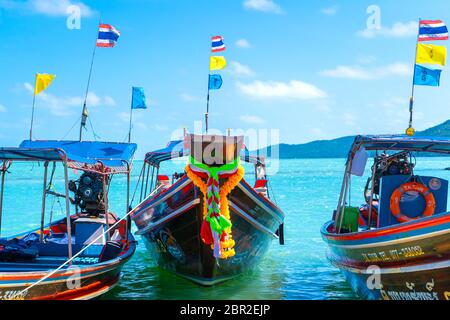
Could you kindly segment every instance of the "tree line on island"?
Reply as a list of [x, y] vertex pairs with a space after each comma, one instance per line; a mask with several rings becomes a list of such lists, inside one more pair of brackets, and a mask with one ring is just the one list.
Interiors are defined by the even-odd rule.
[[[350, 148], [356, 136], [346, 136], [330, 140], [318, 140], [302, 144], [279, 144], [279, 156], [281, 159], [324, 158], [346, 158]], [[450, 120], [448, 120], [443, 123], [420, 132], [416, 132], [415, 137], [450, 138]], [[266, 154], [269, 158], [272, 153], [272, 145], [265, 150], [263, 149], [257, 150], [261, 154]]]

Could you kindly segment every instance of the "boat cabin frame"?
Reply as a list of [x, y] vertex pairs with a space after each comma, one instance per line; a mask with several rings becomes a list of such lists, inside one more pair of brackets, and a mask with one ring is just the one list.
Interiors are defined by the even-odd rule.
[[[352, 167], [354, 159], [358, 152], [362, 150], [374, 152], [376, 156], [380, 152], [386, 152], [390, 151], [399, 152], [411, 152], [435, 154], [450, 155], [450, 140], [440, 138], [424, 137], [417, 138], [413, 137], [397, 136], [356, 136], [348, 155], [345, 166], [345, 171], [343, 179], [338, 203], [334, 220], [335, 232], [339, 234], [342, 227], [347, 198], [349, 194], [349, 189], [352, 172]], [[371, 230], [372, 210], [372, 205], [369, 205], [368, 222], [368, 230]], [[376, 167], [374, 164], [371, 175], [371, 182], [373, 187], [375, 179]], [[374, 188], [372, 187], [370, 194], [369, 204], [373, 202], [374, 196]]]
[[[107, 181], [112, 175], [121, 174], [127, 174], [126, 214], [129, 210], [130, 202], [130, 188], [132, 164], [133, 155], [137, 147], [133, 144], [101, 142], [77, 141], [33, 141], [27, 140], [22, 142], [18, 148], [0, 148], [0, 237], [1, 235], [2, 216], [4, 199], [5, 177], [13, 162], [32, 162], [43, 163], [44, 170], [40, 229], [40, 241], [43, 242], [43, 235], [45, 216], [47, 194], [51, 194], [65, 198], [65, 205], [68, 241], [68, 258], [70, 267], [73, 254], [72, 245], [72, 233], [71, 226], [69, 176], [68, 172], [69, 168], [86, 172], [91, 172], [101, 175], [103, 183], [103, 197], [105, 200], [105, 221], [107, 226], [109, 226], [108, 215], [108, 194]], [[64, 171], [64, 194], [52, 193], [47, 189], [48, 169], [49, 164], [56, 166], [57, 163], [62, 163]], [[129, 231], [131, 227], [131, 222], [129, 218], [126, 221], [126, 230]]]

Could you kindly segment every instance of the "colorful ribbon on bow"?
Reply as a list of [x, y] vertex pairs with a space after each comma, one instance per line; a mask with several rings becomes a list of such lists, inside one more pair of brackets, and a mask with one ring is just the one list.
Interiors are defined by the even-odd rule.
[[[238, 158], [231, 163], [218, 167], [210, 167], [196, 161], [191, 157], [186, 169], [187, 175], [200, 190], [204, 194], [203, 219], [201, 230], [201, 235], [202, 241], [213, 249], [214, 257], [225, 259], [235, 255], [234, 247], [235, 243], [232, 238], [231, 231], [232, 225], [230, 217], [228, 201], [227, 196], [237, 185], [242, 179], [244, 175], [244, 169], [240, 164], [240, 159]], [[228, 176], [227, 180], [220, 186], [220, 178], [226, 175]], [[207, 179], [205, 183], [200, 174], [206, 174]]]

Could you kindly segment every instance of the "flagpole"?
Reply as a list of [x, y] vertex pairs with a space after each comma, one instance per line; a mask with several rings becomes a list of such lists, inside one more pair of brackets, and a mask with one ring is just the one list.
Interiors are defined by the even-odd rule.
[[30, 133], [30, 141], [32, 140], [33, 130], [34, 116], [35, 106], [36, 94], [35, 94], [37, 83], [37, 77], [38, 75], [36, 73], [35, 80], [35, 84], [33, 94], [32, 112], [31, 116]]
[[128, 143], [132, 142], [131, 141], [131, 137], [132, 123], [133, 107], [133, 89], [132, 92], [131, 102], [130, 111], [130, 117], [129, 128], [128, 139]]
[[211, 35], [210, 34], [209, 41], [208, 49], [209, 51], [208, 70], [208, 79], [207, 102], [207, 106], [205, 116], [205, 120], [206, 134], [208, 133], [209, 125], [209, 112], [210, 92], [210, 78], [211, 56], [211, 40], [213, 36]]
[[90, 70], [89, 73], [87, 85], [86, 89], [84, 102], [82, 111], [82, 115], [80, 123], [79, 140], [80, 141], [82, 141], [82, 137], [83, 127], [85, 127], [87, 118], [89, 114], [88, 115], [87, 105], [87, 101], [90, 85], [91, 78], [93, 67], [96, 51], [97, 45], [98, 33], [99, 27], [101, 23], [101, 17], [100, 15], [99, 21], [98, 28], [97, 26], [96, 34], [95, 43], [91, 60]]
[[[414, 97], [415, 89], [415, 79], [416, 71], [417, 53], [419, 41], [420, 33], [420, 24], [421, 18], [419, 18], [418, 29], [417, 39], [416, 41], [415, 56], [413, 66], [413, 77], [412, 84], [411, 95], [409, 103], [409, 113], [410, 111], [409, 125], [407, 131], [407, 135], [409, 130], [411, 136], [414, 135], [414, 130], [412, 126], [413, 118]], [[412, 128], [412, 133], [411, 131]]]
[[207, 100], [207, 107], [205, 115], [206, 135], [208, 132], [208, 122], [209, 110], [210, 92], [210, 73], [208, 73], [208, 83]]

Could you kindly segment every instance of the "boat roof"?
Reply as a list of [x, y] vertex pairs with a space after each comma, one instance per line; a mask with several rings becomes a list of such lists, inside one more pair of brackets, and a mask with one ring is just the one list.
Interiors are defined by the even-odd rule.
[[[187, 156], [191, 153], [184, 146], [184, 140], [174, 140], [169, 142], [165, 148], [153, 151], [147, 153], [145, 157], [145, 161], [151, 165], [155, 166], [159, 166], [161, 162], [163, 162], [172, 159], [180, 158], [184, 156]], [[264, 164], [264, 158], [251, 153], [246, 147], [241, 152], [240, 156], [243, 161], [256, 164]]]
[[138, 145], [128, 143], [80, 141], [32, 140], [24, 140], [18, 148], [0, 148], [0, 163], [5, 163], [9, 161], [67, 161], [70, 167], [77, 169], [88, 169], [95, 172], [94, 166], [101, 164], [105, 168], [109, 169], [109, 173], [125, 173], [129, 171], [130, 164]]
[[435, 153], [450, 154], [450, 139], [439, 137], [410, 137], [402, 135], [391, 135], [387, 136], [377, 135], [369, 136], [357, 136], [354, 141], [352, 148], [353, 151], [363, 147], [367, 150], [381, 150], [386, 151], [390, 150], [399, 151], [407, 151], [426, 152]]

